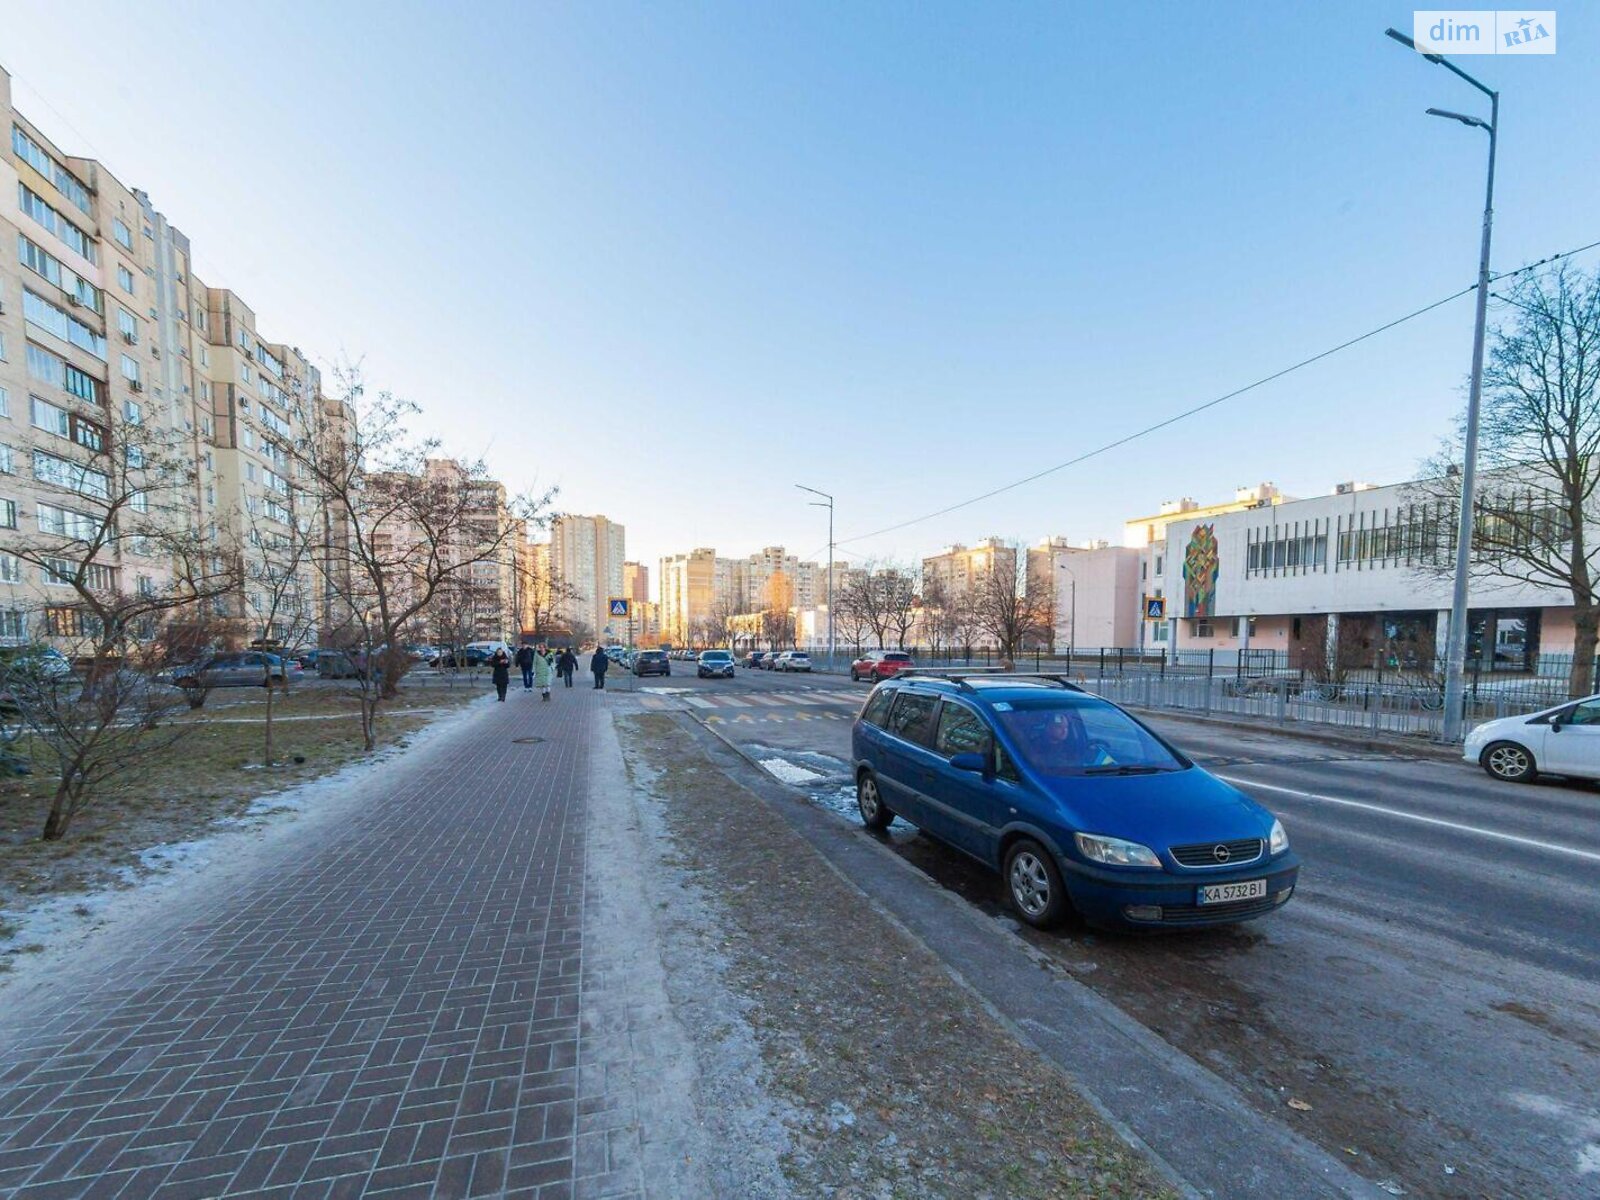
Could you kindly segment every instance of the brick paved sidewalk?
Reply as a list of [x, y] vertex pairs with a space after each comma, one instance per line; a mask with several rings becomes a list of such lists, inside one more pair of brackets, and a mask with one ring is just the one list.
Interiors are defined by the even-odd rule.
[[515, 690], [503, 706], [486, 700], [456, 730], [376, 771], [347, 809], [352, 816], [312, 846], [302, 841], [232, 878], [199, 881], [189, 911], [163, 913], [143, 929], [110, 928], [84, 946], [86, 964], [0, 1011], [0, 1197], [352, 1196], [362, 1195], [570, 1197], [595, 1192], [599, 1180], [628, 1195], [617, 1160], [578, 1166], [576, 1152], [587, 756], [612, 698], [578, 687], [546, 704]]

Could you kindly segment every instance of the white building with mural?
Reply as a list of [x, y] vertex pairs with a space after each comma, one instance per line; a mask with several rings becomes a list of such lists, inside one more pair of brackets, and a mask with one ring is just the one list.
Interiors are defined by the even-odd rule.
[[[1147, 643], [1187, 650], [1236, 651], [1241, 648], [1283, 651], [1292, 665], [1338, 664], [1350, 667], [1427, 668], [1445, 645], [1452, 585], [1450, 576], [1429, 565], [1429, 547], [1454, 538], [1454, 517], [1421, 499], [1416, 485], [1374, 486], [1347, 482], [1325, 496], [1294, 501], [1270, 497], [1257, 506], [1172, 520], [1143, 551], [1144, 592], [1166, 598], [1166, 621], [1146, 628]], [[1479, 671], [1526, 671], [1538, 668], [1541, 657], [1571, 656], [1573, 642], [1571, 595], [1560, 589], [1480, 577], [1469, 590], [1468, 669]]]

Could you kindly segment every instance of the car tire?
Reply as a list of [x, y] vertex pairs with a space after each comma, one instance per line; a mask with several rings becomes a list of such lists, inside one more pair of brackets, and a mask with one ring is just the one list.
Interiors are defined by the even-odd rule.
[[1538, 774], [1537, 767], [1532, 752], [1517, 743], [1502, 740], [1488, 745], [1480, 756], [1480, 765], [1493, 777], [1507, 782], [1526, 783], [1534, 781]]
[[850, 678], [852, 682], [859, 682], [859, 677], [857, 672], [853, 667], [850, 672]]
[[857, 785], [858, 810], [865, 828], [879, 832], [886, 830], [896, 817], [884, 801], [875, 777], [868, 771], [864, 771], [858, 776]]
[[1061, 922], [1068, 908], [1065, 886], [1052, 854], [1031, 838], [1022, 838], [1010, 846], [1005, 857], [1003, 873], [1009, 903], [1019, 919], [1035, 928], [1050, 929]]

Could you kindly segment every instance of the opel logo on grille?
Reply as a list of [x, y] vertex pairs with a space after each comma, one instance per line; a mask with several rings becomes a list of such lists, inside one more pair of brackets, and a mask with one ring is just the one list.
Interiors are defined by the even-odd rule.
[[1214, 847], [1212, 854], [1218, 863], [1227, 863], [1231, 858], [1231, 852], [1227, 845], [1219, 844]]

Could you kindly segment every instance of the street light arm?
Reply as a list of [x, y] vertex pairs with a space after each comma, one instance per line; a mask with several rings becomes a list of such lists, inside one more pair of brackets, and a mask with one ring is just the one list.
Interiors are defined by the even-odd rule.
[[1388, 27], [1385, 32], [1388, 37], [1417, 52], [1428, 61], [1446, 68], [1491, 98], [1497, 97], [1497, 93], [1470, 75], [1443, 56], [1429, 51], [1419, 50], [1412, 38]]

